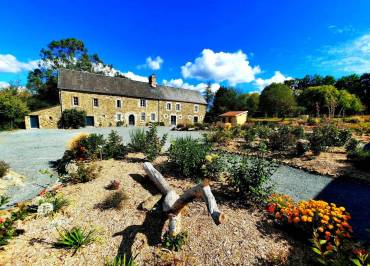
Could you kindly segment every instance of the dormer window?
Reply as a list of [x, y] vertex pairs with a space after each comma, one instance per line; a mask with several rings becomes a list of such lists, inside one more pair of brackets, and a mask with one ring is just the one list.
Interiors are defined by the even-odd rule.
[[119, 108], [123, 107], [122, 106], [122, 103], [120, 99], [117, 99], [116, 103], [116, 107]]
[[146, 107], [147, 103], [146, 104], [146, 99], [140, 99], [140, 107]]

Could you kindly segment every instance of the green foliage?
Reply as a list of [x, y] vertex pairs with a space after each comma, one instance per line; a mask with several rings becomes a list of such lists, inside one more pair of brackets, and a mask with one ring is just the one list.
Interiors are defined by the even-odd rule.
[[350, 151], [347, 156], [349, 160], [351, 160], [354, 164], [356, 166], [359, 168], [365, 169], [366, 170], [370, 170], [370, 151], [366, 151], [361, 147], [357, 147], [354, 151]]
[[85, 127], [86, 123], [86, 112], [82, 110], [72, 109], [68, 109], [63, 111], [60, 119], [58, 122], [58, 127], [67, 129], [70, 128], [77, 129], [81, 127]]
[[123, 140], [121, 136], [119, 136], [117, 132], [113, 130], [112, 130], [108, 136], [108, 137], [103, 148], [103, 158], [106, 159], [112, 159], [112, 158], [117, 160], [119, 159], [123, 159], [127, 154], [127, 149], [125, 145], [123, 144]]
[[6, 204], [10, 201], [10, 197], [3, 195], [1, 195], [0, 198], [0, 208]]
[[264, 201], [272, 193], [273, 189], [271, 185], [271, 177], [274, 172], [276, 168], [276, 165], [260, 157], [242, 157], [233, 155], [228, 158], [228, 163], [229, 181], [231, 186], [238, 190], [238, 192], [252, 203], [256, 203]]
[[181, 175], [195, 179], [202, 176], [202, 171], [201, 166], [204, 165], [206, 156], [210, 150], [210, 145], [203, 143], [197, 139], [193, 139], [190, 137], [185, 137], [181, 138], [177, 138], [171, 145], [168, 151], [169, 155], [169, 162], [172, 164], [173, 168], [179, 171]]
[[288, 126], [282, 126], [277, 129], [277, 130], [272, 132], [269, 137], [269, 145], [272, 150], [276, 150], [281, 151], [286, 150], [291, 147], [296, 143], [296, 136], [294, 135], [294, 131]]
[[74, 254], [82, 247], [91, 244], [95, 239], [93, 230], [88, 231], [79, 227], [74, 227], [70, 230], [65, 229], [61, 230], [57, 230], [59, 234], [59, 238], [55, 244], [56, 247], [69, 249], [74, 250]]
[[28, 215], [29, 214], [24, 208], [20, 208], [18, 211], [12, 212], [10, 217], [6, 218], [4, 222], [0, 222], [0, 247], [3, 246], [7, 245], [12, 238], [22, 233], [20, 232], [22, 231], [18, 231], [15, 226], [15, 222], [19, 220], [24, 220]]
[[125, 253], [123, 256], [117, 255], [119, 256], [114, 257], [114, 259], [110, 261], [110, 260], [107, 259], [105, 266], [135, 266], [137, 265], [135, 261], [135, 257], [128, 258]]
[[292, 113], [296, 106], [296, 102], [294, 97], [293, 92], [287, 85], [274, 83], [266, 87], [265, 87], [261, 94], [260, 99], [260, 110], [269, 115], [278, 116], [286, 116]]
[[179, 251], [182, 249], [183, 245], [185, 245], [188, 237], [188, 233], [186, 232], [182, 232], [174, 236], [172, 236], [168, 233], [170, 232], [166, 232], [163, 237], [162, 246], [170, 250]]
[[218, 180], [221, 174], [224, 170], [224, 156], [214, 153], [213, 153], [211, 154], [206, 155], [205, 160], [206, 158], [205, 163], [202, 167], [203, 175], [206, 179], [207, 178], [215, 180]]
[[303, 156], [308, 150], [309, 152], [310, 146], [310, 145], [308, 141], [306, 141], [298, 140], [296, 144], [296, 152], [297, 156]]
[[94, 164], [90, 165], [80, 164], [79, 163], [78, 168], [76, 173], [71, 173], [65, 178], [64, 179], [65, 182], [78, 183], [84, 183], [88, 182], [97, 178], [99, 173], [101, 169], [102, 168], [98, 167]]
[[319, 123], [317, 119], [310, 116], [307, 121], [307, 124], [311, 126], [317, 125]]
[[247, 143], [251, 142], [255, 140], [257, 136], [257, 132], [255, 128], [253, 127], [246, 129], [244, 133], [244, 138]]
[[129, 133], [130, 137], [130, 141], [129, 145], [128, 145], [131, 151], [136, 152], [143, 152], [145, 151], [146, 137], [145, 130], [141, 128], [136, 128], [138, 129], [135, 129]]
[[351, 138], [347, 143], [345, 147], [347, 152], [351, 152], [355, 151], [357, 147], [358, 147], [361, 142], [358, 140], [354, 138]]
[[167, 134], [164, 134], [161, 139], [158, 135], [157, 128], [157, 126], [155, 125], [151, 125], [146, 133], [145, 140], [146, 138], [144, 153], [149, 161], [152, 161], [156, 159], [156, 158], [160, 153], [162, 149], [165, 144], [167, 138]]
[[203, 135], [206, 142], [209, 143], [217, 143], [224, 144], [230, 141], [233, 137], [233, 132], [229, 130], [219, 129], [215, 130], [217, 131], [210, 132]]
[[12, 129], [21, 126], [24, 120], [24, 117], [28, 114], [29, 110], [26, 102], [17, 90], [13, 89], [4, 89], [0, 91], [0, 129]]
[[81, 158], [94, 160], [99, 158], [104, 159], [102, 158], [103, 154], [103, 148], [106, 147], [107, 149], [106, 142], [103, 135], [102, 134], [98, 134], [92, 133], [94, 134], [89, 134], [86, 138], [82, 138], [80, 141], [78, 146], [73, 150], [72, 151], [76, 152], [75, 158]]
[[305, 134], [304, 129], [302, 126], [297, 126], [295, 127], [294, 127], [291, 129], [291, 133], [298, 139], [303, 139], [305, 138]]
[[327, 148], [325, 144], [325, 138], [326, 140], [325, 132], [323, 132], [322, 128], [318, 127], [314, 129], [312, 134], [309, 136], [310, 146], [311, 149], [314, 155], [318, 155]]
[[62, 195], [55, 195], [52, 193], [48, 192], [40, 202], [38, 203], [39, 205], [43, 203], [51, 203], [53, 206], [53, 212], [56, 213], [60, 211], [62, 209], [70, 204], [70, 201]]
[[0, 160], [0, 178], [4, 177], [6, 173], [7, 173], [10, 167], [9, 164], [8, 164], [4, 161]]

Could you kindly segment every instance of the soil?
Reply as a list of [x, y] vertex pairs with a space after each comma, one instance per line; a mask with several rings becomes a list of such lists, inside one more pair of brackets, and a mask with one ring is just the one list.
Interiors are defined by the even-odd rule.
[[[19, 223], [17, 228], [26, 230], [24, 234], [13, 239], [0, 253], [0, 265], [103, 265], [107, 259], [111, 259], [118, 254], [135, 255], [138, 265], [260, 265], [284, 263], [291, 265], [306, 265], [307, 251], [303, 244], [277, 229], [268, 223], [260, 211], [252, 211], [237, 203], [234, 198], [226, 195], [220, 183], [211, 184], [220, 208], [227, 216], [227, 222], [216, 227], [209, 215], [205, 203], [198, 201], [189, 204], [182, 222], [182, 229], [188, 232], [189, 237], [181, 252], [172, 252], [160, 247], [163, 217], [159, 203], [152, 211], [145, 211], [140, 208], [141, 203], [158, 192], [144, 174], [142, 157], [131, 154], [128, 159], [121, 161], [112, 160], [95, 162], [103, 168], [98, 178], [87, 183], [71, 185], [61, 188], [59, 192], [69, 199], [71, 204], [55, 215], [46, 217], [31, 217]], [[96, 240], [92, 244], [82, 248], [74, 256], [72, 251], [54, 248], [53, 244], [58, 238], [57, 228], [71, 228], [75, 226], [95, 230]], [[114, 179], [119, 180], [127, 198], [120, 209], [101, 208], [102, 204], [114, 192], [104, 188]], [[179, 193], [195, 185], [192, 180], [178, 179], [166, 173], [165, 177], [174, 189]], [[166, 161], [166, 157], [161, 157], [156, 160], [157, 165]]]

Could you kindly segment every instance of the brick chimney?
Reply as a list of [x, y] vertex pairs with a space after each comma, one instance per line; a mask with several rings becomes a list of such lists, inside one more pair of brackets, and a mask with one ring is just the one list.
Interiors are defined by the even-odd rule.
[[153, 74], [149, 76], [149, 83], [151, 87], [155, 88], [157, 85], [156, 80], [156, 76], [157, 75]]

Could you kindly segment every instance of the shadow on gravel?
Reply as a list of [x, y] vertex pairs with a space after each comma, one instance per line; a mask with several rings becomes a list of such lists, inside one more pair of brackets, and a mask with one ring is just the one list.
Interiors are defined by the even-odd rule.
[[352, 180], [341, 178], [337, 178], [339, 179], [334, 179], [323, 189], [316, 195], [315, 199], [328, 201], [344, 207], [350, 213], [352, 217], [351, 224], [353, 226], [354, 234], [357, 238], [364, 240], [369, 237], [366, 229], [370, 229], [370, 213], [369, 209], [370, 203], [370, 185]]

